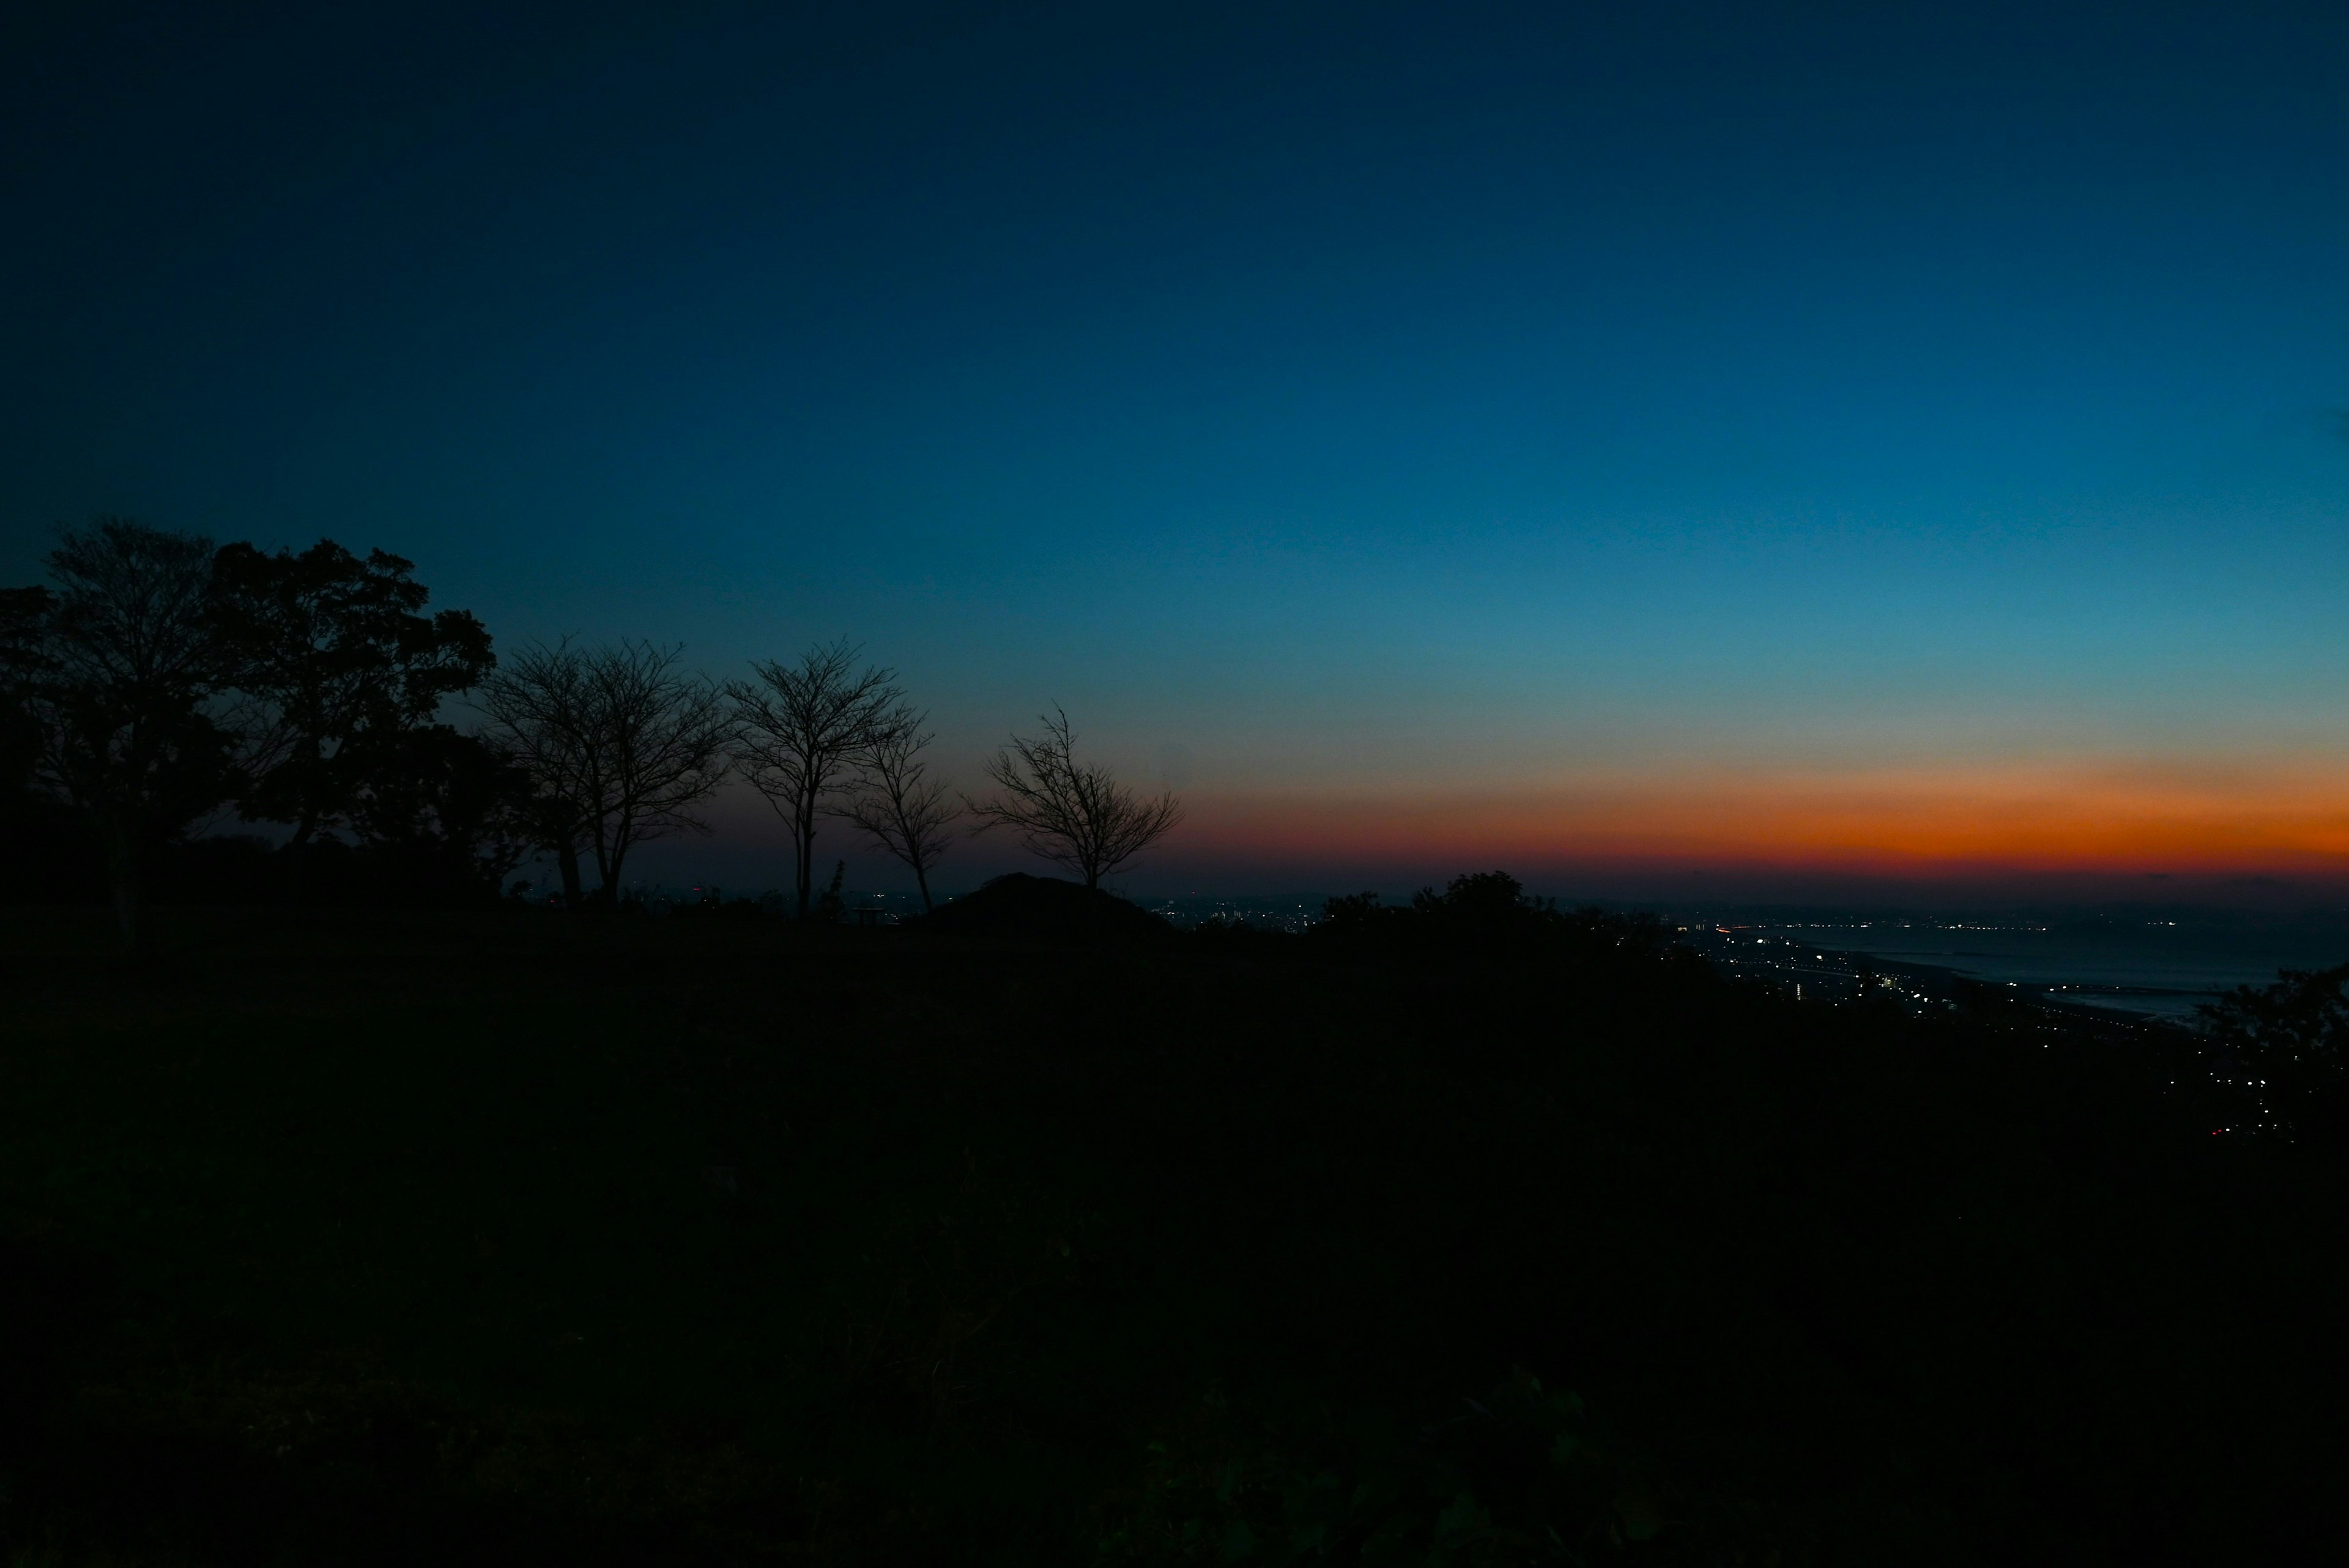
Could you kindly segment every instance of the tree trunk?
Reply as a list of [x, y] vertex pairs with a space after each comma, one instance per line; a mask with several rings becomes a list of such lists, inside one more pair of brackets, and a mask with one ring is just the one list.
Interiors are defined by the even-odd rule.
[[917, 883], [926, 913], [931, 912], [935, 909], [931, 895], [927, 887], [926, 872], [920, 865], [916, 864], [914, 868], [916, 874]]
[[811, 811], [803, 805], [796, 814], [794, 823], [794, 845], [796, 866], [796, 891], [798, 918], [802, 923], [810, 919], [812, 904], [812, 846], [814, 836], [814, 826]]
[[603, 825], [592, 823], [595, 834], [591, 846], [599, 878], [599, 887], [593, 898], [595, 906], [609, 909], [616, 908], [618, 863], [621, 852], [620, 838], [625, 827], [615, 824], [608, 842]]
[[583, 896], [580, 861], [575, 837], [566, 834], [561, 841], [558, 849], [558, 863], [563, 882], [564, 904], [567, 909], [577, 909], [581, 905]]
[[307, 769], [294, 833], [281, 850], [285, 862], [287, 903], [298, 909], [306, 904], [309, 850], [323, 815], [316, 798], [317, 786], [316, 776], [321, 765], [317, 748], [313, 744], [306, 753]]

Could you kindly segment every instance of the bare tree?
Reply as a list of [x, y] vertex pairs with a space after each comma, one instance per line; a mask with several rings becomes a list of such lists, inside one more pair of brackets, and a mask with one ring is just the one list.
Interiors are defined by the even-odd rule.
[[586, 671], [586, 655], [565, 640], [551, 648], [542, 644], [525, 648], [484, 683], [477, 704], [495, 726], [500, 745], [530, 777], [533, 792], [529, 815], [541, 846], [555, 855], [568, 907], [578, 907], [583, 899], [580, 856], [588, 835], [585, 822], [601, 793], [596, 778], [600, 745]]
[[902, 709], [888, 716], [858, 765], [859, 789], [838, 812], [914, 872], [926, 910], [935, 908], [926, 876], [955, 841], [953, 828], [964, 811], [946, 781], [926, 778], [927, 765], [919, 754], [935, 737], [925, 729], [927, 715]]
[[968, 800], [968, 808], [982, 820], [977, 832], [1000, 826], [1015, 831], [1030, 852], [1080, 874], [1092, 889], [1176, 826], [1183, 816], [1178, 800], [1171, 792], [1147, 801], [1119, 784], [1106, 767], [1077, 763], [1073, 755], [1074, 736], [1065, 712], [1056, 706], [1053, 714], [1040, 717], [1045, 732], [1034, 738], [1015, 735], [983, 769], [1000, 793], [987, 800]]
[[812, 909], [814, 843], [818, 823], [838, 802], [857, 765], [900, 717], [902, 695], [892, 670], [871, 666], [854, 673], [858, 648], [845, 639], [809, 649], [794, 665], [774, 660], [753, 663], [756, 680], [727, 682], [737, 733], [735, 756], [745, 776], [789, 826], [792, 834], [798, 915], [805, 920]]
[[714, 793], [729, 771], [734, 726], [720, 691], [705, 678], [679, 669], [683, 648], [626, 640], [585, 651], [564, 643], [525, 649], [485, 684], [481, 705], [497, 727], [502, 744], [533, 779], [537, 828], [561, 865], [568, 899], [578, 901], [581, 851], [591, 856], [598, 872], [600, 900], [616, 904], [627, 854], [638, 844], [682, 831], [709, 832], [695, 810]]
[[730, 769], [735, 729], [720, 690], [706, 677], [681, 670], [682, 647], [625, 641], [590, 656], [589, 675], [607, 747], [593, 841], [606, 902], [616, 898], [625, 855], [635, 844], [680, 831], [709, 832], [693, 810], [713, 794]]

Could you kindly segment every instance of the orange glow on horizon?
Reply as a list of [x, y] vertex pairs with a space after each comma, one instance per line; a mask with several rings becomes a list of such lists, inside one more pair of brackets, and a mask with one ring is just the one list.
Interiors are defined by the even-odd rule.
[[1760, 867], [1901, 875], [1982, 872], [2349, 872], [2349, 775], [2323, 764], [2297, 762], [2211, 765], [2100, 763], [1810, 774], [1725, 766], [1709, 773], [1598, 778], [1537, 790], [1318, 794], [1302, 790], [1194, 797], [1185, 835], [1199, 849], [1271, 861], [1452, 857], [1464, 864], [1509, 861], [1687, 867]]

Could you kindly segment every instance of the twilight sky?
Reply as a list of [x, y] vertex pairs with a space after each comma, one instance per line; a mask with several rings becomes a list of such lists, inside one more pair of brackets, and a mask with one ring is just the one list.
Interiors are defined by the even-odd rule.
[[[0, 37], [0, 572], [29, 582], [54, 524], [104, 511], [256, 542], [391, 547], [506, 644], [566, 633], [679, 639], [713, 673], [845, 632], [899, 670], [937, 716], [941, 761], [968, 778], [985, 747], [1052, 700], [1135, 781], [1181, 785], [1191, 821], [1133, 889], [1392, 887], [1495, 863], [1561, 894], [2173, 877], [2349, 877], [2349, 18], [2319, 6], [1176, 6], [500, 7], [109, 7], [28, 8]], [[784, 851], [756, 802], [726, 802], [720, 835], [648, 856], [647, 875], [780, 882]], [[855, 882], [895, 885], [840, 836]], [[1014, 862], [991, 849], [965, 857], [965, 880]]]

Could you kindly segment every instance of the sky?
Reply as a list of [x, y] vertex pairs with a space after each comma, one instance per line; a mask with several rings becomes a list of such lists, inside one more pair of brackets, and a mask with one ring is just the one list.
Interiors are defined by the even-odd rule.
[[[1564, 896], [1907, 888], [2349, 885], [2349, 12], [2313, 6], [1108, 5], [111, 7], [11, 7], [0, 51], [0, 578], [32, 582], [57, 525], [103, 513], [264, 545], [385, 546], [508, 646], [568, 635], [679, 641], [713, 675], [850, 636], [933, 711], [939, 766], [971, 784], [987, 749], [1057, 701], [1093, 756], [1186, 801], [1185, 826], [1123, 880], [1135, 892], [1393, 888], [1495, 864]], [[736, 791], [713, 809], [718, 833], [648, 851], [647, 877], [781, 883], [788, 852], [761, 804]], [[895, 876], [842, 833], [819, 846], [875, 888]], [[983, 839], [955, 862], [966, 881], [1019, 862]]]

